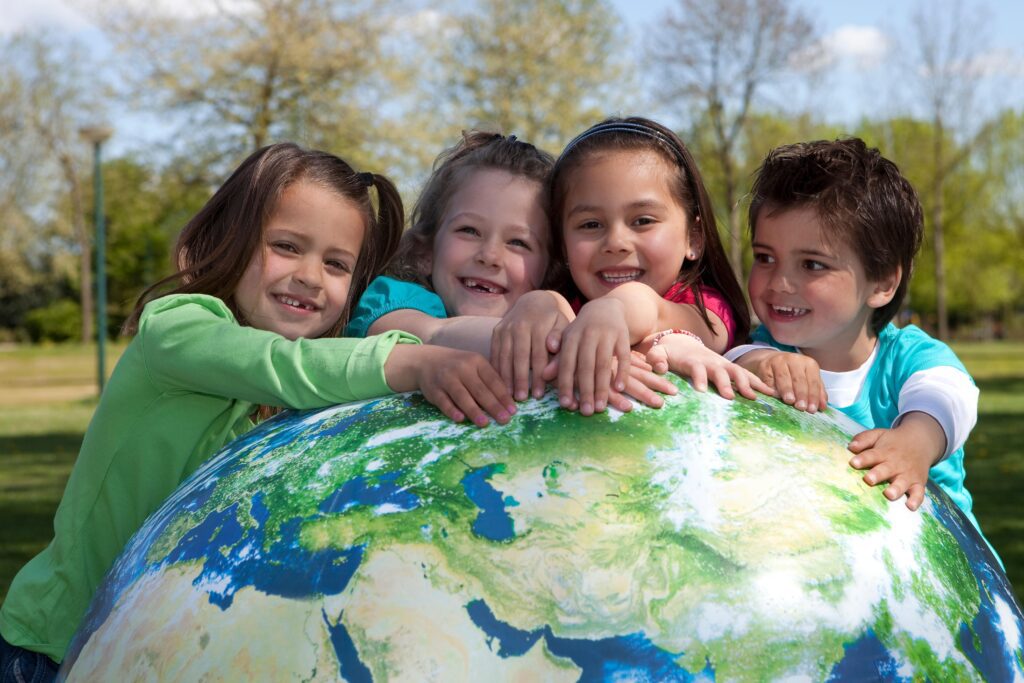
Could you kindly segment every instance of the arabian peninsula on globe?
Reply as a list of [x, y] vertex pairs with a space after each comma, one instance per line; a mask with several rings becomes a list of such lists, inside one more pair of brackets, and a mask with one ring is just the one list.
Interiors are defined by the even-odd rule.
[[279, 416], [229, 445], [185, 482], [136, 534], [105, 580], [63, 665], [66, 680], [471, 681], [814, 681], [837, 680], [1024, 681], [1024, 617], [998, 562], [958, 509], [933, 485], [919, 513], [887, 500], [848, 466], [847, 442], [857, 427], [832, 411], [811, 417], [771, 399], [727, 401], [682, 385], [662, 410], [642, 408], [585, 418], [559, 409], [553, 396], [524, 403], [509, 426], [480, 429], [452, 423], [416, 394]]

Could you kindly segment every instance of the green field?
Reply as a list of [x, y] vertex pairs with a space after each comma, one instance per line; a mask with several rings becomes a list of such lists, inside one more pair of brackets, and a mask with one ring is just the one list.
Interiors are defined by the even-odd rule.
[[[0, 600], [6, 593], [15, 572], [47, 543], [52, 533], [52, 518], [95, 403], [95, 349], [70, 346], [46, 348], [19, 347], [0, 350], [0, 447], [0, 541]], [[1024, 497], [1019, 493], [1024, 483], [1024, 343], [957, 344], [956, 349], [982, 389], [979, 422], [967, 444], [967, 484], [974, 497], [975, 512], [987, 536], [1002, 557], [1019, 601], [1024, 593]], [[109, 348], [108, 372], [124, 346]]]

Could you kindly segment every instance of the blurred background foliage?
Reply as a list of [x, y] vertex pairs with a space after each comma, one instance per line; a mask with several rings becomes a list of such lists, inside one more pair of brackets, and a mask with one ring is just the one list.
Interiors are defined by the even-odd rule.
[[911, 103], [903, 107], [880, 101], [879, 88], [864, 88], [861, 111], [878, 112], [841, 125], [827, 115], [829, 72], [837, 66], [820, 51], [820, 32], [812, 18], [789, 0], [673, 0], [656, 22], [632, 34], [609, 0], [468, 0], [454, 5], [393, 0], [240, 0], [185, 12], [177, 2], [95, 0], [87, 5], [98, 34], [86, 39], [67, 32], [24, 31], [0, 37], [0, 272], [0, 342], [91, 338], [92, 151], [78, 130], [99, 120], [114, 124], [116, 144], [103, 163], [107, 220], [110, 335], [114, 335], [142, 288], [170, 271], [169, 249], [178, 231], [240, 160], [262, 145], [286, 139], [335, 152], [357, 167], [392, 175], [411, 204], [437, 153], [456, 142], [462, 129], [478, 127], [517, 135], [556, 153], [577, 132], [609, 115], [647, 114], [673, 127], [692, 148], [715, 200], [721, 230], [741, 278], [749, 264], [744, 210], [751, 174], [770, 147], [800, 140], [856, 134], [894, 160], [915, 184], [925, 206], [928, 232], [903, 316], [946, 338], [1024, 337], [1024, 112], [1019, 105], [995, 106], [979, 91], [980, 71], [971, 67], [986, 46], [983, 15], [959, 0], [918, 4], [907, 39], [888, 56], [898, 95]]

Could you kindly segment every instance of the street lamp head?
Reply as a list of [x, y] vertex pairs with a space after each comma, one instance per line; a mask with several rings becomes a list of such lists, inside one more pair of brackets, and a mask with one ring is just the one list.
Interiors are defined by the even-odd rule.
[[98, 124], [96, 125], [84, 126], [79, 129], [80, 136], [94, 145], [101, 144], [111, 137], [114, 130], [109, 126]]

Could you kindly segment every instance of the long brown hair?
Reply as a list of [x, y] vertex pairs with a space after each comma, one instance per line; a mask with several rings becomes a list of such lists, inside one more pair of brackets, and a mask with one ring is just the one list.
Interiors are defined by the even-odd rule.
[[[387, 273], [397, 279], [416, 283], [432, 290], [429, 274], [424, 272], [423, 265], [432, 252], [435, 238], [451, 199], [466, 180], [476, 171], [490, 169], [504, 171], [512, 175], [535, 181], [543, 187], [554, 160], [552, 155], [513, 136], [474, 130], [463, 132], [461, 140], [454, 146], [441, 153], [435, 160], [432, 173], [424, 186], [411, 214], [411, 225], [402, 238], [398, 251], [387, 269]], [[550, 236], [544, 246], [550, 253], [552, 245]]]
[[[642, 117], [608, 119], [591, 127], [569, 142], [556, 162], [550, 176], [551, 217], [553, 238], [562, 260], [567, 261], [562, 221], [570, 174], [594, 154], [610, 151], [653, 151], [675, 169], [670, 187], [673, 195], [685, 212], [690, 231], [699, 237], [701, 247], [699, 256], [692, 262], [684, 260], [679, 269], [678, 282], [694, 289], [698, 309], [705, 322], [711, 327], [700, 288], [707, 285], [720, 291], [733, 311], [736, 327], [733, 339], [744, 340], [749, 333], [750, 317], [743, 291], [730, 265], [720, 238], [710, 197], [692, 155], [680, 138], [664, 125]], [[580, 295], [572, 283], [566, 283], [569, 295]]]
[[[264, 226], [271, 216], [283, 191], [298, 181], [312, 182], [334, 192], [350, 201], [362, 211], [366, 226], [366, 235], [357, 259], [346, 306], [340, 319], [324, 336], [337, 336], [347, 322], [352, 303], [360, 297], [371, 279], [380, 273], [396, 249], [400, 239], [404, 220], [401, 198], [393, 183], [381, 174], [358, 173], [345, 161], [330, 153], [305, 149], [292, 143], [279, 143], [262, 148], [246, 158], [196, 215], [185, 226], [178, 238], [173, 254], [176, 272], [147, 288], [139, 297], [132, 313], [122, 328], [124, 334], [135, 334], [145, 304], [160, 296], [179, 293], [200, 293], [218, 297], [231, 309], [241, 324], [247, 324], [234, 302], [234, 293], [245, 270], [260, 248]], [[369, 193], [370, 186], [376, 187], [378, 196], [376, 213]]]

